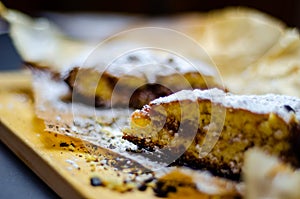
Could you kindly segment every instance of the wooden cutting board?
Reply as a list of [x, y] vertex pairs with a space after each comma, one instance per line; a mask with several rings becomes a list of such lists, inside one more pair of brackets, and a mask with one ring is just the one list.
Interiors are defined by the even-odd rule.
[[0, 139], [44, 181], [59, 195], [64, 198], [102, 198], [111, 199], [120, 198], [124, 199], [128, 198], [132, 199], [137, 198], [156, 198], [150, 188], [143, 192], [134, 190], [126, 193], [120, 193], [107, 188], [99, 186], [95, 187], [90, 185], [90, 178], [94, 176], [100, 176], [104, 177], [110, 175], [109, 171], [92, 168], [91, 163], [86, 160], [86, 152], [83, 150], [76, 150], [65, 147], [61, 147], [61, 143], [74, 143], [78, 149], [83, 145], [82, 141], [44, 131], [44, 122], [35, 117], [33, 98], [32, 98], [30, 74], [26, 71], [18, 72], [0, 73]]

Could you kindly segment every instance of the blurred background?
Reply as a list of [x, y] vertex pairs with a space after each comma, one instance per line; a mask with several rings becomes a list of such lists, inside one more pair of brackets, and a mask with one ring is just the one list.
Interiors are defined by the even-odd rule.
[[[134, 17], [135, 14], [154, 18], [163, 16], [167, 16], [191, 12], [203, 12], [233, 6], [244, 6], [254, 8], [277, 18], [281, 20], [289, 26], [300, 28], [300, 1], [296, 0], [286, 0], [282, 1], [266, 0], [257, 1], [249, 0], [216, 0], [212, 1], [188, 0], [111, 0], [107, 1], [101, 0], [87, 0], [83, 1], [79, 0], [28, 0], [24, 1], [14, 0], [1, 0], [6, 7], [18, 10], [34, 17], [43, 16], [47, 16], [52, 20], [64, 31], [71, 36], [77, 37], [78, 35], [83, 36], [87, 33], [90, 38], [93, 34], [98, 34], [100, 28], [103, 33], [103, 27], [109, 33], [108, 29], [116, 27], [122, 30], [122, 25], [135, 20]], [[20, 67], [20, 58], [14, 49], [8, 34], [1, 34], [7, 32], [7, 24], [0, 20], [0, 70], [14, 69]], [[84, 19], [83, 15], [74, 15], [74, 13], [110, 13], [133, 14], [131, 17], [127, 15], [115, 19], [111, 17], [109, 21], [102, 15], [95, 18], [92, 22], [90, 16]], [[77, 23], [82, 22], [78, 31], [78, 26], [74, 26], [74, 20]], [[111, 30], [111, 32], [118, 32], [118, 30]], [[94, 30], [88, 29], [92, 27]]]
[[[250, 0], [188, 0], [84, 0], [28, 0], [24, 1], [18, 0], [1, 0], [6, 7], [18, 10], [35, 17], [41, 16], [41, 13], [50, 12], [67, 13], [69, 14], [79, 12], [103, 12], [108, 13], [112, 12], [126, 14], [140, 14], [152, 17], [167, 16], [173, 14], [179, 14], [189, 12], [203, 12], [215, 9], [219, 9], [231, 6], [244, 6], [257, 9], [273, 16], [285, 22], [288, 26], [300, 28], [300, 1], [296, 0], [283, 0], [285, 1], [265, 0], [258, 1]], [[0, 198], [58, 198], [58, 196], [51, 190], [28, 168], [17, 158], [10, 151], [0, 140], [0, 161], [2, 165], [0, 168], [0, 174], [1, 178], [0, 185], [2, 189], [0, 193]], [[13, 46], [12, 42], [7, 33], [7, 24], [0, 20], [0, 70], [10, 70], [19, 69], [22, 65], [21, 59]]]
[[259, 10], [269, 14], [282, 20], [290, 26], [300, 27], [300, 1], [296, 0], [281, 0], [277, 1], [271, 0], [263, 0], [259, 1], [247, 0], [214, 0], [210, 1], [208, 0], [204, 1], [198, 0], [108, 0], [84, 0], [86, 1], [78, 0], [28, 0], [24, 1], [14, 0], [1, 0], [8, 7], [20, 10], [28, 14], [37, 15], [42, 11], [72, 12], [81, 11], [106, 12], [136, 13], [154, 16], [180, 13], [194, 11], [205, 11], [222, 8], [230, 6], [245, 6], [258, 9]]

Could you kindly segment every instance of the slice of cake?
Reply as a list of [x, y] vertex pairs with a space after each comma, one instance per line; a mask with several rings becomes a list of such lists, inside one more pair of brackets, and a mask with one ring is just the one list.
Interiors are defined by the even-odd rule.
[[144, 106], [142, 110], [138, 110], [133, 113], [131, 117], [130, 127], [123, 130], [123, 138], [145, 148], [162, 150], [169, 159], [170, 164], [172, 160], [181, 163], [197, 168], [205, 168], [216, 174], [238, 179], [243, 165], [243, 160], [244, 152], [253, 146], [258, 146], [269, 153], [280, 156], [282, 160], [290, 162], [296, 165], [298, 162], [296, 156], [295, 148], [293, 144], [299, 137], [299, 120], [300, 99], [293, 97], [270, 94], [258, 96], [252, 95], [234, 95], [218, 89], [181, 91], [169, 96], [157, 99]]
[[[100, 107], [123, 106], [128, 107], [140, 108], [144, 105], [157, 98], [169, 95], [175, 92], [185, 89], [191, 90], [196, 88], [201, 89], [213, 88], [215, 87], [222, 88], [222, 84], [217, 82], [217, 73], [213, 67], [203, 62], [184, 58], [161, 50], [145, 49], [131, 52], [124, 55], [115, 60], [109, 65], [109, 61], [99, 62], [92, 60], [88, 61], [95, 63], [95, 67], [82, 67], [71, 70], [65, 80], [72, 89], [74, 93], [78, 95], [78, 99], [83, 99], [89, 101], [95, 101], [95, 106]], [[100, 59], [98, 57], [94, 59]]]

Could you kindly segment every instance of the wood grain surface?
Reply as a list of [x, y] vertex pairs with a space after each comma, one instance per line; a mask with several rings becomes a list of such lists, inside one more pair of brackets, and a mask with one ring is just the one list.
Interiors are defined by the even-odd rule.
[[[112, 175], [110, 170], [92, 169], [92, 164], [86, 160], [86, 151], [81, 149], [85, 148], [82, 141], [44, 131], [44, 122], [35, 117], [34, 106], [31, 89], [30, 74], [26, 72], [11, 72], [9, 73], [0, 73], [0, 139], [44, 181], [56, 192], [63, 198], [120, 198], [124, 199], [129, 198], [156, 198], [150, 189], [144, 192], [138, 191], [133, 191], [122, 193], [100, 186], [94, 187], [90, 185], [90, 178], [94, 176], [98, 176], [102, 178]], [[59, 146], [63, 143], [73, 143], [77, 149], [73, 149]]]

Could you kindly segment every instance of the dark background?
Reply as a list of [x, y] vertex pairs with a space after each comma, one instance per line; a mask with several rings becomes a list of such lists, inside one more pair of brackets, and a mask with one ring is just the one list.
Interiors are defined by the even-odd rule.
[[37, 15], [41, 11], [62, 11], [66, 12], [81, 11], [93, 11], [97, 12], [101, 11], [110, 12], [120, 12], [145, 14], [153, 16], [171, 14], [192, 11], [205, 11], [222, 8], [230, 6], [245, 6], [258, 9], [282, 20], [290, 26], [295, 26], [300, 28], [300, 1], [294, 0], [262, 0], [258, 1], [252, 0], [181, 0], [28, 0], [24, 1], [16, 0], [1, 0], [8, 7], [17, 9], [31, 15]]

